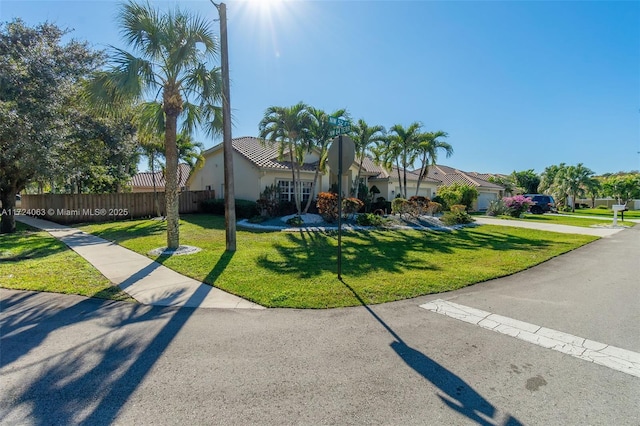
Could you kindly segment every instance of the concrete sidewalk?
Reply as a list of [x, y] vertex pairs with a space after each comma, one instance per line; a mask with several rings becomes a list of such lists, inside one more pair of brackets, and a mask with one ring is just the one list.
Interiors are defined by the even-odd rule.
[[562, 233], [588, 235], [600, 237], [609, 237], [627, 228], [620, 226], [616, 228], [608, 227], [583, 227], [544, 223], [523, 221], [517, 220], [501, 219], [486, 217], [474, 217], [475, 223], [480, 224], [507, 226], [541, 230]]
[[73, 228], [36, 218], [21, 215], [15, 217], [18, 221], [47, 232], [64, 243], [90, 263], [108, 279], [142, 304], [160, 306], [250, 309], [266, 309], [261, 306], [198, 281], [182, 275], [144, 256], [108, 241]]

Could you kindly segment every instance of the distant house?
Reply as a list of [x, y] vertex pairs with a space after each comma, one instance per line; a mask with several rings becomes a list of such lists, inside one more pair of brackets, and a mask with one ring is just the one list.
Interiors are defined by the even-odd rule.
[[[155, 175], [155, 180], [156, 190], [159, 192], [164, 192], [166, 182], [163, 171], [159, 171], [154, 173], [150, 172], [144, 172], [138, 173], [131, 178], [130, 185], [133, 192], [153, 192], [154, 188], [153, 184]], [[178, 187], [182, 190], [186, 190], [188, 189], [186, 184], [191, 170], [188, 164], [183, 163], [178, 165]]]
[[474, 205], [474, 210], [486, 210], [490, 202], [504, 197], [504, 188], [500, 185], [488, 181], [491, 176], [496, 176], [491, 174], [482, 174], [474, 172], [464, 172], [457, 169], [441, 165], [430, 166], [428, 172], [428, 177], [441, 182], [441, 185], [449, 185], [456, 183], [469, 185], [475, 187], [478, 191], [479, 196]]
[[[257, 200], [267, 186], [276, 185], [281, 189], [281, 200], [291, 200], [293, 194], [291, 165], [286, 154], [283, 159], [279, 159], [277, 146], [254, 137], [243, 137], [232, 139], [235, 195], [237, 199]], [[431, 198], [436, 195], [439, 186], [457, 181], [470, 184], [477, 187], [481, 197], [476, 205], [480, 209], [486, 209], [490, 200], [498, 198], [504, 189], [481, 178], [446, 166], [432, 166], [420, 185], [418, 195]], [[224, 197], [224, 169], [222, 143], [203, 152], [206, 161], [204, 166], [191, 174], [186, 184], [191, 190], [214, 190], [219, 198]], [[370, 158], [365, 158], [362, 163], [361, 180], [370, 189], [375, 185], [380, 192], [377, 196], [390, 200], [400, 194], [400, 179], [404, 178], [401, 170], [399, 178], [397, 168], [388, 171], [378, 165]], [[304, 202], [311, 196], [311, 188], [314, 176], [319, 160], [319, 152], [310, 152], [305, 158], [301, 170], [301, 178]], [[329, 170], [325, 173], [320, 173], [313, 196], [319, 192], [328, 191], [333, 184], [337, 182], [337, 175]], [[358, 173], [359, 163], [355, 160], [351, 165], [345, 167], [346, 171], [342, 184], [344, 193], [348, 194], [350, 188]], [[416, 195], [418, 173], [407, 170], [407, 197]]]

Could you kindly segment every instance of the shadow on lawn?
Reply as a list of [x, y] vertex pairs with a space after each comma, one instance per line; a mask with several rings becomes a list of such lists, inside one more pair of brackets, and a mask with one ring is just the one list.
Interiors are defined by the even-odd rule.
[[65, 245], [54, 238], [45, 233], [46, 237], [41, 236], [44, 235], [30, 230], [21, 229], [17, 233], [0, 235], [0, 265], [30, 259], [40, 259], [63, 252], [67, 249]]
[[[378, 271], [398, 273], [410, 270], [439, 270], [439, 266], [430, 260], [430, 253], [451, 254], [465, 250], [488, 249], [498, 251], [529, 250], [535, 247], [544, 247], [550, 245], [549, 241], [531, 239], [494, 231], [489, 234], [471, 228], [453, 232], [383, 231], [378, 230], [346, 233], [343, 237], [343, 264], [352, 276], [363, 276]], [[274, 247], [281, 258], [271, 258], [266, 254], [258, 257], [257, 263], [260, 267], [296, 275], [301, 278], [310, 278], [328, 271], [335, 272], [337, 260], [337, 232], [327, 233], [302, 230], [298, 232], [286, 234], [287, 243], [275, 243]]]
[[[341, 278], [341, 281], [344, 285], [377, 322], [389, 332], [395, 341], [390, 344], [391, 348], [405, 363], [409, 367], [440, 390], [438, 396], [448, 407], [480, 425], [497, 425], [495, 417], [500, 414], [494, 406], [466, 382], [454, 373], [427, 356], [418, 350], [411, 347], [386, 323], [367, 305], [356, 291]], [[507, 426], [516, 426], [523, 424], [508, 413], [505, 413], [506, 417], [500, 424]]]

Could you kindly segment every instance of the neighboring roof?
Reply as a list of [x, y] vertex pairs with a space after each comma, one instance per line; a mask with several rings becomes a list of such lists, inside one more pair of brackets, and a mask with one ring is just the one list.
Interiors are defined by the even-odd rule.
[[[140, 187], [149, 188], [153, 188], [153, 177], [155, 173], [156, 188], [164, 188], [166, 183], [162, 170], [154, 173], [150, 172], [144, 172], [138, 173], [131, 178], [130, 185], [133, 187], [142, 188]], [[178, 180], [179, 178], [178, 187], [180, 188], [185, 186], [190, 173], [190, 166], [185, 163], [178, 164]]]
[[450, 185], [454, 183], [464, 184], [483, 188], [499, 190], [503, 190], [505, 188], [500, 185], [490, 182], [483, 177], [486, 176], [493, 176], [490, 174], [482, 174], [474, 172], [466, 172], [450, 167], [442, 165], [436, 165], [429, 167], [428, 176], [434, 179], [441, 181], [443, 185]]
[[[277, 144], [253, 137], [241, 137], [232, 139], [232, 145], [235, 151], [259, 168], [291, 170], [291, 162], [278, 159], [278, 148]], [[306, 171], [316, 171], [317, 162], [312, 163], [307, 163], [303, 164], [301, 170]], [[222, 143], [211, 148], [203, 153], [206, 155], [210, 154], [222, 148]]]

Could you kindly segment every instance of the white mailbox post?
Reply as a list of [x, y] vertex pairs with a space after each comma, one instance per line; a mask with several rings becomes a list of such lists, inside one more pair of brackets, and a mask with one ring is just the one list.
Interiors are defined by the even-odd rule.
[[622, 204], [617, 204], [619, 205], [614, 205], [613, 204], [612, 209], [614, 213], [613, 226], [617, 226], [617, 216], [618, 212], [621, 212], [626, 210], [626, 205]]

